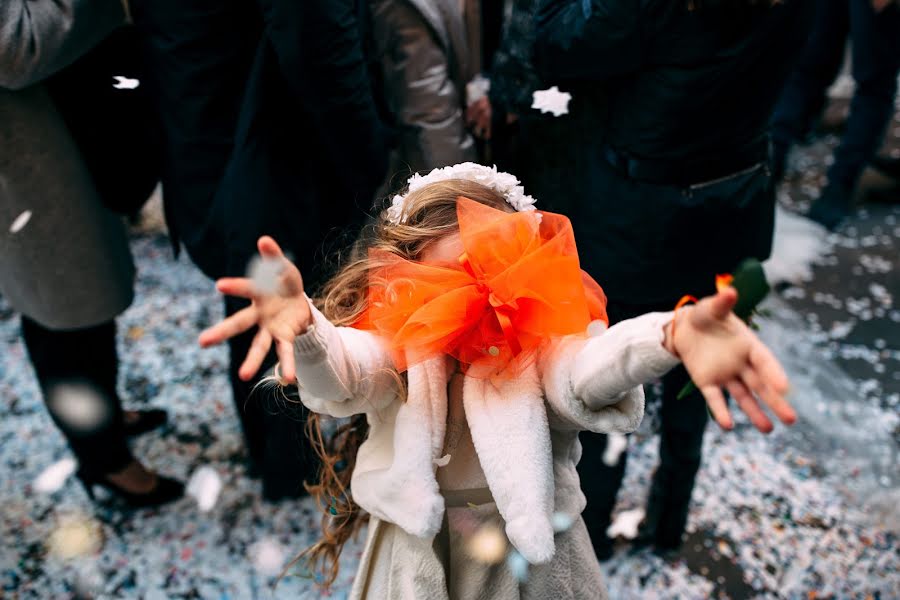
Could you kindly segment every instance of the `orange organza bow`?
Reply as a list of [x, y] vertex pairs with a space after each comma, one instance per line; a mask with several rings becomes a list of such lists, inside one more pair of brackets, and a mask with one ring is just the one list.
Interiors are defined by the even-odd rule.
[[507, 213], [461, 197], [457, 204], [461, 240], [465, 251], [456, 264], [428, 264], [406, 260], [391, 253], [374, 251], [370, 256], [380, 265], [370, 274], [368, 308], [355, 327], [371, 330], [387, 339], [396, 366], [400, 371], [437, 354], [448, 354], [457, 359], [468, 374], [485, 377], [505, 373], [513, 376], [529, 357], [548, 338], [585, 332], [592, 319], [607, 322], [605, 296], [599, 285], [580, 268], [570, 220], [558, 214], [529, 212]]

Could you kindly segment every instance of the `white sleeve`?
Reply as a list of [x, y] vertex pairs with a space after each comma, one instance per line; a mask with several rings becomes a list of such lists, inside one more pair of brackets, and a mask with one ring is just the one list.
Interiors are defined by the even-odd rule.
[[600, 335], [587, 340], [568, 338], [552, 346], [542, 358], [542, 373], [547, 401], [563, 427], [583, 429], [607, 433], [626, 433], [635, 430], [642, 420], [644, 404], [643, 384], [663, 375], [678, 364], [678, 359], [663, 347], [664, 327], [673, 318], [670, 313], [649, 313], [617, 324]]
[[298, 385], [301, 400], [310, 410], [336, 417], [345, 417], [362, 413], [371, 413], [382, 409], [398, 397], [398, 388], [389, 354], [377, 336], [365, 331], [347, 327], [336, 327], [318, 310], [311, 306], [313, 321], [308, 330], [296, 338], [294, 346]]

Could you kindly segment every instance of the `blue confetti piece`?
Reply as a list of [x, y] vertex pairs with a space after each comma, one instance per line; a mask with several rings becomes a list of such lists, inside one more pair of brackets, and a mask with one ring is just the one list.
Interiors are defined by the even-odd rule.
[[512, 575], [518, 582], [523, 583], [527, 580], [528, 574], [528, 569], [529, 565], [526, 559], [517, 551], [513, 550], [508, 555], [506, 563]]
[[574, 523], [574, 519], [568, 514], [560, 512], [555, 512], [551, 518], [551, 524], [554, 532], [559, 533], [567, 531], [571, 528]]

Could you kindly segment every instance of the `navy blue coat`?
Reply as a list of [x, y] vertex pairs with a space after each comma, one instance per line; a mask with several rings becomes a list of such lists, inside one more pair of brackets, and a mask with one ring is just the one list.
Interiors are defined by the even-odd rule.
[[312, 283], [322, 260], [313, 254], [330, 231], [359, 225], [386, 170], [389, 134], [380, 115], [364, 46], [365, 34], [360, 5], [352, 0], [149, 0], [132, 3], [134, 21], [142, 31], [166, 140], [163, 188], [169, 226], [197, 264], [211, 277], [242, 274], [259, 235], [272, 234], [291, 252]]

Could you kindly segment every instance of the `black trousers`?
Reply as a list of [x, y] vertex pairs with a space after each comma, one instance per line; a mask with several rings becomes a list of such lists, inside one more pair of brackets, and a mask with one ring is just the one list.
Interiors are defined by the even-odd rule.
[[[230, 363], [229, 374], [236, 408], [239, 415], [252, 468], [262, 479], [264, 497], [271, 502], [304, 494], [303, 481], [313, 481], [317, 474], [318, 461], [304, 430], [308, 411], [299, 401], [295, 393], [293, 398], [285, 398], [279, 389], [269, 386], [256, 387], [261, 377], [270, 374], [277, 360], [274, 353], [269, 353], [257, 377], [247, 383], [238, 378], [238, 371], [248, 351], [257, 329], [250, 331], [229, 340]], [[225, 298], [226, 314], [231, 315], [248, 305], [245, 300], [233, 298]]]
[[118, 471], [127, 466], [133, 459], [126, 440], [121, 403], [116, 388], [118, 365], [115, 321], [110, 321], [94, 327], [67, 331], [50, 330], [23, 315], [21, 325], [25, 344], [50, 415], [67, 440], [82, 469], [90, 474], [101, 475]]
[[[679, 545], [686, 524], [692, 491], [701, 460], [703, 434], [708, 419], [705, 401], [699, 391], [679, 400], [675, 398], [689, 379], [686, 369], [680, 366], [663, 377], [663, 389], [660, 434], [659, 464], [653, 475], [646, 512], [646, 520], [642, 529], [658, 547], [673, 548]], [[627, 462], [627, 452], [622, 453], [616, 465], [609, 466], [601, 460], [607, 444], [607, 435], [584, 431], [579, 435], [583, 450], [582, 458], [577, 467], [587, 502], [583, 517], [593, 543], [599, 555], [613, 543], [606, 535], [618, 492], [624, 476]], [[667, 305], [630, 305], [610, 303], [608, 311], [611, 324], [650, 312], [672, 310], [674, 303]]]

